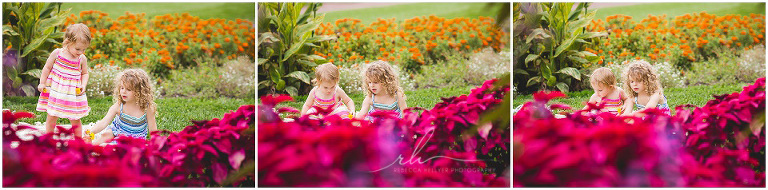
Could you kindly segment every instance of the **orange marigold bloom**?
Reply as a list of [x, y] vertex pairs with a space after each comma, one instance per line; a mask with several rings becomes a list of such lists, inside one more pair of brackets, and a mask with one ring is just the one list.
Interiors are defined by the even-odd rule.
[[126, 51], [128, 52], [132, 52], [133, 50], [133, 48], [127, 48]]

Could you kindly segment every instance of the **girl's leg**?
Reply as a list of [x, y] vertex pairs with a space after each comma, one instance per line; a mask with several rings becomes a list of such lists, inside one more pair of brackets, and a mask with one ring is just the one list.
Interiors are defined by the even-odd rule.
[[328, 115], [336, 115], [336, 114], [340, 116], [341, 118], [345, 119], [349, 119], [349, 112], [346, 106], [340, 106], [336, 108]]
[[53, 133], [55, 128], [58, 117], [54, 116], [48, 115], [46, 119], [45, 125], [46, 129], [46, 133]]
[[308, 115], [313, 114], [317, 112], [317, 109], [315, 107], [311, 107], [311, 108], [307, 110], [306, 115]]
[[102, 133], [100, 137], [96, 138], [93, 142], [93, 145], [99, 145], [103, 143], [107, 142], [113, 139], [114, 137], [113, 133], [111, 129], [108, 129]]
[[81, 138], [82, 136], [82, 125], [81, 120], [77, 119], [79, 120], [70, 120], [72, 127], [74, 130], [74, 134], [75, 138]]

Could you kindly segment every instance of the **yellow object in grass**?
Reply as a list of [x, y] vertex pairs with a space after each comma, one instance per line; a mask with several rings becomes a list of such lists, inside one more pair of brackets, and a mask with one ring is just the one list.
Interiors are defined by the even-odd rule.
[[95, 139], [95, 134], [90, 131], [91, 130], [87, 130], [85, 131], [87, 135], [88, 135], [91, 140]]

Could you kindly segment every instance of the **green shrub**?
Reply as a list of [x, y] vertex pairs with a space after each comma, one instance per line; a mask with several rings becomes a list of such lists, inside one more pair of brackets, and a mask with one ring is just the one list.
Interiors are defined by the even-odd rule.
[[[35, 95], [37, 91], [35, 87], [39, 81], [40, 74], [43, 67], [54, 46], [61, 43], [64, 33], [58, 28], [65, 20], [69, 10], [60, 10], [61, 3], [27, 3], [10, 2], [8, 3], [3, 3], [3, 34], [4, 62], [3, 68], [5, 77], [3, 82], [5, 87], [3, 91], [5, 95], [16, 95], [23, 94], [27, 96]], [[4, 83], [10, 83], [8, 86]]]
[[580, 73], [579, 68], [598, 62], [599, 58], [593, 53], [586, 50], [586, 45], [591, 43], [596, 38], [607, 34], [603, 32], [588, 32], [584, 29], [592, 20], [596, 11], [587, 9], [590, 3], [579, 3], [575, 10], [572, 3], [523, 3], [515, 5], [516, 13], [515, 28], [513, 38], [515, 50], [514, 55], [513, 78], [516, 78], [515, 83], [517, 90], [529, 93], [535, 91], [549, 89], [555, 89], [566, 92], [570, 90], [581, 90], [581, 80], [584, 73]]
[[422, 73], [414, 76], [415, 87], [420, 89], [427, 88], [462, 87], [467, 86], [475, 86], [480, 85], [488, 79], [501, 77], [505, 73], [509, 71], [509, 66], [510, 59], [508, 50], [497, 53], [486, 47], [483, 51], [466, 56], [459, 54], [450, 55], [446, 61], [441, 61], [433, 65], [428, 65], [423, 67]]
[[739, 67], [736, 77], [739, 82], [750, 83], [754, 81], [758, 78], [765, 77], [765, 48], [763, 45], [759, 45], [749, 50], [743, 51], [739, 59]]
[[214, 97], [219, 96], [215, 87], [216, 83], [214, 79], [218, 77], [215, 67], [207, 66], [200, 66], [195, 68], [190, 68], [175, 70], [171, 70], [168, 79], [161, 84], [163, 90], [162, 95], [166, 97], [196, 97], [200, 98], [209, 97]]
[[216, 87], [220, 94], [227, 97], [243, 98], [254, 97], [255, 91], [255, 64], [246, 57], [239, 57], [239, 58], [224, 64], [219, 71], [220, 76]]
[[[258, 24], [259, 33], [258, 42], [259, 50], [258, 54], [259, 74], [259, 80], [258, 87], [260, 94], [273, 93], [287, 93], [293, 96], [303, 93], [308, 92], [311, 87], [309, 74], [317, 64], [328, 62], [323, 57], [309, 54], [316, 47], [318, 43], [330, 39], [325, 36], [315, 35], [314, 30], [323, 22], [324, 14], [315, 14], [321, 3], [258, 3], [258, 10], [259, 17]], [[305, 12], [301, 12], [306, 5]]]
[[86, 92], [89, 97], [100, 97], [111, 96], [113, 91], [114, 85], [114, 80], [117, 75], [120, 71], [119, 66], [102, 65], [98, 65], [90, 70], [89, 74], [89, 78], [88, 85], [86, 88]]
[[198, 67], [181, 69], [171, 71], [168, 79], [161, 84], [158, 88], [163, 96], [168, 97], [185, 97], [208, 98], [224, 97], [239, 98], [251, 98], [255, 93], [254, 87], [255, 83], [254, 78], [254, 63], [249, 61], [247, 57], [242, 57], [226, 63], [221, 66], [216, 66], [217, 64], [209, 62], [201, 63]]
[[736, 58], [723, 58], [721, 59], [712, 60], [696, 63], [698, 64], [693, 64], [690, 71], [685, 73], [685, 75], [688, 85], [708, 85], [729, 84], [733, 84], [737, 83], [737, 76], [739, 71], [741, 70]]

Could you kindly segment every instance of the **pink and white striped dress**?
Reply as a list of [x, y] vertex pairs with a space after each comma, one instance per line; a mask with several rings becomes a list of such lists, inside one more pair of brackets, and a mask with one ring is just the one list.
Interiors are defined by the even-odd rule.
[[[87, 97], [85, 93], [77, 95], [76, 88], [80, 87], [81, 83], [81, 67], [79, 58], [75, 61], [69, 60], [59, 54], [55, 61], [46, 81], [47, 91], [40, 94], [36, 110], [42, 112], [47, 112], [49, 115], [61, 118], [74, 119], [79, 119], [88, 115], [90, 108], [87, 102]], [[63, 52], [63, 49], [58, 50]]]

